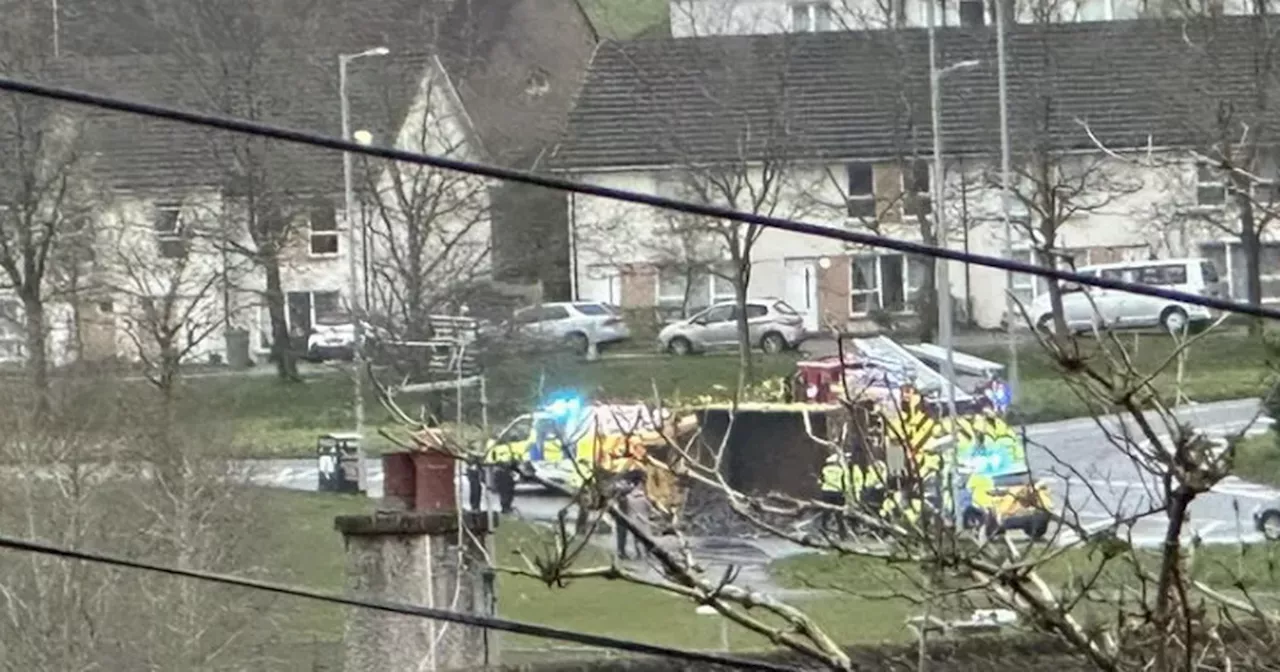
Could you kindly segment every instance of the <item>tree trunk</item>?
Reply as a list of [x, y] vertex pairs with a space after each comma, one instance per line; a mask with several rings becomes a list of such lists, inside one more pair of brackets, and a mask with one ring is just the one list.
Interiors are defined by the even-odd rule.
[[[922, 343], [933, 343], [936, 339], [939, 326], [939, 316], [938, 312], [939, 296], [936, 285], [936, 259], [928, 258], [925, 262], [924, 276], [921, 287], [918, 292], [915, 309], [918, 314], [918, 337]], [[904, 268], [904, 273], [909, 273], [909, 269]]]
[[[1260, 306], [1262, 301], [1262, 289], [1260, 269], [1261, 246], [1259, 233], [1254, 214], [1252, 201], [1248, 195], [1249, 185], [1246, 179], [1234, 176], [1233, 181], [1238, 195], [1236, 201], [1240, 211], [1240, 237], [1245, 259], [1246, 287], [1246, 302], [1252, 306]], [[1261, 336], [1264, 324], [1261, 318], [1252, 318], [1249, 322], [1249, 335], [1254, 336]]]
[[34, 421], [40, 426], [47, 417], [50, 408], [49, 389], [49, 366], [47, 354], [47, 331], [45, 323], [45, 312], [42, 300], [23, 292], [22, 299], [23, 303], [26, 335], [27, 365], [32, 390], [34, 395], [33, 407]]
[[738, 392], [740, 397], [742, 390], [754, 381], [754, 375], [751, 349], [752, 345], [746, 311], [747, 294], [750, 277], [749, 263], [743, 260], [735, 260], [736, 277], [734, 282], [739, 358], [739, 371]]
[[286, 317], [286, 309], [279, 260], [273, 256], [266, 256], [263, 265], [266, 276], [266, 299], [271, 325], [272, 336], [271, 353], [276, 365], [278, 377], [286, 382], [296, 382], [300, 380], [297, 369], [297, 364]]

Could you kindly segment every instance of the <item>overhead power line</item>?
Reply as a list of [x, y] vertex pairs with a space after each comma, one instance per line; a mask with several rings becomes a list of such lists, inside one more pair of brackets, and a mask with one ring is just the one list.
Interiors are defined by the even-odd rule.
[[326, 135], [221, 115], [197, 112], [1, 76], [0, 89], [65, 102], [324, 148], [388, 160], [454, 171], [642, 205], [700, 216], [827, 238], [854, 244], [970, 264], [1158, 298], [1234, 313], [1280, 320], [1280, 310], [1213, 297], [1205, 296], [1041, 266], [1009, 259], [976, 254], [811, 223], [762, 215], [631, 191], [578, 183], [561, 177], [385, 147], [373, 147]]
[[349, 597], [281, 584], [250, 579], [214, 572], [186, 569], [75, 549], [0, 534], [0, 548], [146, 571], [179, 577], [285, 595], [334, 604], [431, 619], [464, 625], [635, 653], [745, 669], [779, 672], [798, 672], [796, 667], [723, 655], [678, 649], [612, 637], [579, 632], [513, 620], [382, 600]]

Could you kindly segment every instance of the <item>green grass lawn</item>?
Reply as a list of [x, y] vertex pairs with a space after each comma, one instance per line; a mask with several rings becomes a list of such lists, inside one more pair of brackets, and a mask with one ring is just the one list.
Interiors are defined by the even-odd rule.
[[[918, 566], [908, 564], [888, 565], [882, 561], [869, 558], [815, 553], [794, 556], [776, 561], [770, 567], [773, 575], [781, 585], [797, 588], [829, 589], [872, 595], [910, 589], [921, 576]], [[1206, 546], [1197, 549], [1191, 559], [1190, 569], [1193, 578], [1214, 587], [1229, 590], [1238, 585], [1253, 590], [1274, 595], [1280, 588], [1280, 545], [1263, 544], [1243, 547], [1222, 545]], [[1040, 568], [1041, 575], [1050, 586], [1063, 586], [1093, 574], [1102, 564], [1101, 555], [1084, 548], [1077, 548], [1061, 553], [1043, 546], [1034, 546], [1028, 553], [1027, 558], [1047, 558]], [[1107, 563], [1097, 585], [1102, 589], [1136, 585], [1131, 565], [1119, 558]], [[1159, 557], [1156, 552], [1143, 550], [1138, 556], [1143, 567], [1154, 574], [1158, 570]]]
[[[493, 431], [512, 417], [533, 409], [539, 401], [570, 390], [584, 396], [625, 400], [652, 399], [656, 387], [666, 400], [711, 393], [716, 385], [734, 387], [739, 364], [735, 356], [654, 357], [611, 359], [588, 362], [569, 356], [552, 356], [529, 360], [513, 358], [490, 367], [487, 379], [488, 416]], [[218, 418], [235, 419], [244, 449], [257, 456], [310, 454], [317, 434], [352, 427], [351, 386], [345, 375], [315, 377], [301, 385], [283, 384], [271, 378], [209, 379], [192, 381], [190, 399], [195, 414], [208, 413]], [[794, 370], [794, 355], [758, 356], [756, 378], [760, 379], [789, 374]], [[366, 403], [366, 423], [393, 428], [392, 417], [370, 393]], [[477, 394], [464, 395], [464, 422], [481, 424]], [[455, 419], [456, 406], [451, 395], [432, 395], [441, 405], [438, 411], [447, 422]], [[416, 415], [428, 400], [422, 396], [406, 396], [401, 405], [408, 412]], [[374, 452], [389, 447], [391, 443], [378, 439], [370, 447]]]
[[1280, 445], [1274, 432], [1269, 432], [1259, 435], [1245, 438], [1236, 447], [1233, 468], [1233, 473], [1241, 478], [1256, 482], [1280, 486]]
[[[1270, 353], [1262, 339], [1248, 337], [1241, 329], [1208, 335], [1186, 352], [1182, 389], [1192, 400], [1204, 402], [1258, 396], [1264, 391], [1269, 371], [1266, 365]], [[1018, 355], [1020, 389], [1017, 403], [1025, 422], [1041, 422], [1082, 416], [1087, 413], [1087, 406], [1069, 389], [1056, 364], [1036, 342], [1020, 344]], [[1137, 371], [1144, 372], [1156, 371], [1174, 351], [1172, 338], [1159, 334], [1125, 334], [1119, 338], [1132, 357]], [[983, 348], [966, 348], [966, 353], [1008, 364], [1010, 357], [1006, 346], [992, 346]], [[1176, 367], [1171, 365], [1156, 378], [1155, 383], [1171, 402], [1176, 388]], [[1103, 366], [1096, 341], [1081, 338], [1081, 353], [1097, 366]]]
[[[550, 588], [532, 579], [505, 575], [498, 579], [500, 616], [676, 647], [716, 649], [721, 643], [720, 619], [696, 614], [694, 604], [650, 589], [620, 582], [585, 580], [560, 588]], [[265, 564], [281, 569], [273, 575], [320, 589], [342, 590], [343, 550], [340, 535], [332, 529], [334, 515], [367, 511], [367, 499], [274, 491], [268, 499], [273, 518], [280, 522], [274, 559]], [[835, 594], [827, 594], [796, 601], [839, 640], [852, 644], [902, 640], [908, 635], [902, 624], [908, 613], [907, 604], [870, 600]], [[290, 600], [284, 644], [302, 651], [315, 642], [335, 646], [341, 641], [342, 609]], [[521, 660], [565, 655], [574, 645], [506, 634], [503, 640], [504, 660]], [[510, 558], [516, 548], [535, 549], [547, 533], [523, 523], [503, 521], [495, 540], [496, 558]], [[735, 651], [763, 650], [772, 647], [765, 639], [735, 626], [729, 626], [730, 644]], [[583, 565], [606, 561], [603, 551], [585, 554]]]

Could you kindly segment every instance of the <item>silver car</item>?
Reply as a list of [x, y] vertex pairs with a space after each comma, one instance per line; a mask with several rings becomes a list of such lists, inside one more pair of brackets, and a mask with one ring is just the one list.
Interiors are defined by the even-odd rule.
[[537, 340], [567, 344], [574, 352], [585, 354], [592, 343], [597, 346], [629, 339], [631, 334], [617, 307], [608, 304], [593, 302], [559, 302], [541, 304], [516, 311], [511, 321], [515, 334]]
[[[658, 339], [660, 349], [673, 354], [683, 355], [720, 348], [736, 347], [738, 342], [737, 326], [738, 308], [735, 302], [724, 302], [713, 305], [689, 318], [668, 325], [659, 332]], [[768, 353], [776, 353], [797, 347], [808, 335], [803, 325], [803, 317], [783, 300], [772, 298], [748, 299], [745, 306], [751, 342]]]

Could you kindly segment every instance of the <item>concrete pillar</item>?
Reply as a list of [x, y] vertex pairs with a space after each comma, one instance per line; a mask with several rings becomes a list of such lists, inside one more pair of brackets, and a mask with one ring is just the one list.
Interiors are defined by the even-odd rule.
[[[436, 511], [399, 511], [370, 515], [338, 516], [334, 527], [344, 535], [348, 595], [365, 597], [492, 616], [496, 603], [493, 578], [476, 543], [464, 531], [460, 563], [459, 523], [464, 524], [481, 544], [490, 530], [487, 516]], [[461, 625], [358, 608], [348, 608], [344, 636], [346, 672], [382, 672], [388, 670], [451, 670], [477, 668], [496, 664], [496, 633]]]

